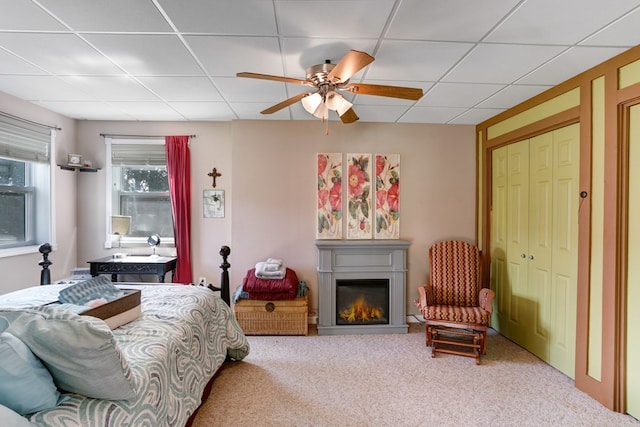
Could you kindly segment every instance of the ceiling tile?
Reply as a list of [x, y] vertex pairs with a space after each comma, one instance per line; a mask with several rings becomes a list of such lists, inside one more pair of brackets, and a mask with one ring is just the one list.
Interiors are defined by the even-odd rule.
[[236, 116], [227, 103], [223, 102], [172, 102], [168, 105], [189, 120], [198, 121], [227, 121], [235, 119]]
[[69, 102], [51, 101], [37, 101], [36, 104], [65, 116], [80, 120], [117, 120], [128, 121], [135, 120], [135, 116], [130, 115], [117, 108], [105, 102], [91, 102], [73, 101]]
[[557, 46], [514, 45], [498, 44], [483, 44], [478, 46], [453, 69], [443, 80], [447, 82], [470, 82], [508, 84], [517, 80], [534, 68], [539, 66], [564, 50], [565, 48]]
[[408, 108], [407, 106], [388, 106], [390, 105], [382, 106], [361, 105], [357, 106], [353, 106], [354, 110], [359, 117], [361, 122], [383, 122], [392, 123], [398, 121], [401, 117], [401, 116], [407, 112]]
[[205, 36], [185, 36], [185, 39], [209, 75], [227, 77], [235, 76], [239, 72], [255, 72], [264, 74], [283, 75], [283, 70], [278, 39], [274, 37], [239, 37]]
[[0, 76], [0, 91], [6, 92], [19, 98], [31, 101], [53, 100], [60, 101], [69, 101], [88, 100], [92, 99], [90, 94], [72, 85], [66, 83], [57, 77], [44, 75], [38, 76], [30, 76], [11, 75], [7, 76]]
[[0, 74], [27, 74], [31, 75], [46, 74], [45, 72], [22, 59], [4, 50], [0, 49]]
[[457, 124], [474, 125], [489, 119], [504, 111], [504, 109], [485, 109], [473, 108], [475, 109], [470, 109], [454, 118], [447, 123], [450, 124]]
[[30, 1], [0, 0], [0, 9], [3, 13], [0, 13], [0, 28], [4, 30], [55, 31], [62, 31], [67, 29], [62, 24], [57, 21], [35, 3]]
[[181, 115], [175, 110], [171, 108], [166, 104], [161, 102], [111, 102], [110, 104], [130, 115], [138, 120], [159, 121], [184, 121], [186, 118]]
[[485, 40], [489, 42], [550, 44], [571, 45], [577, 43], [611, 22], [621, 14], [625, 13], [638, 5], [637, 0], [620, 0], [604, 2], [600, 0], [533, 0], [522, 2], [520, 7], [491, 34]]
[[222, 97], [209, 79], [205, 77], [175, 77], [156, 76], [152, 77], [138, 77], [137, 79], [160, 97], [166, 101], [174, 102], [185, 101], [207, 101], [216, 102], [223, 101]]
[[127, 76], [68, 76], [60, 78], [71, 85], [84, 91], [103, 101], [126, 101], [130, 102], [139, 101], [145, 102], [150, 101], [159, 101], [156, 96], [133, 79]]
[[12, 33], [0, 33], [0, 46], [31, 62], [52, 74], [65, 75], [92, 74], [114, 74], [122, 72], [106, 58], [97, 52], [77, 36], [70, 34]]
[[437, 81], [457, 62], [466, 54], [473, 45], [466, 43], [451, 43], [429, 42], [401, 41], [392, 40], [383, 42], [374, 62], [369, 66], [369, 70], [366, 74], [367, 78], [379, 80], [408, 81]]
[[477, 105], [478, 108], [491, 109], [507, 109], [519, 104], [524, 101], [549, 89], [552, 86], [518, 85], [509, 85], [486, 100]]
[[464, 108], [436, 107], [424, 107], [414, 106], [398, 121], [404, 123], [446, 123], [463, 113], [468, 109]]
[[348, 39], [370, 37], [376, 38], [381, 35], [395, 0], [357, 0], [336, 2], [332, 0], [301, 1], [297, 0], [275, 0], [275, 5], [277, 12], [280, 33], [285, 36], [301, 36], [313, 38], [344, 38]]
[[626, 49], [618, 48], [596, 47], [575, 47], [569, 49], [542, 66], [517, 81], [517, 83], [525, 84], [548, 85], [556, 85], [593, 67], [606, 60], [624, 51]]
[[418, 101], [417, 106], [448, 107], [472, 107], [486, 99], [497, 92], [504, 87], [504, 85], [488, 84], [443, 83], [438, 83]]
[[610, 25], [597, 32], [593, 35], [584, 40], [581, 44], [592, 45], [619, 46], [632, 47], [640, 44], [640, 31], [637, 30], [640, 28], [640, 6], [638, 6], [633, 11]]
[[443, 41], [480, 41], [492, 27], [517, 4], [519, 0], [486, 0], [482, 1], [454, 0], [443, 1], [433, 0], [402, 0], [387, 33], [388, 38], [397, 39]]
[[169, 31], [172, 29], [151, 1], [111, 0], [107, 1], [85, 0], [81, 1], [73, 0], [39, 0], [38, 2], [76, 31], [103, 31], [116, 32], [120, 31], [133, 32], [151, 32]]
[[285, 90], [285, 84], [280, 82], [247, 78], [230, 77], [228, 78], [215, 78], [214, 83], [224, 98], [229, 102], [264, 102], [277, 103], [286, 99], [288, 96]]
[[130, 74], [143, 76], [154, 75], [203, 75], [203, 71], [179, 39], [173, 35], [126, 35], [87, 35], [86, 37], [93, 45]]
[[159, 3], [180, 32], [189, 33], [199, 33], [225, 35], [277, 35], [276, 22], [272, 1], [254, 0], [213, 1], [209, 0], [189, 0], [188, 4], [181, 0], [159, 0]]

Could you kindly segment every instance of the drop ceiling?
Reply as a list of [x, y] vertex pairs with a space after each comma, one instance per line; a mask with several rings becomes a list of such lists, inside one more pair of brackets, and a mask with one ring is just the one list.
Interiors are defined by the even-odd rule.
[[260, 111], [299, 93], [304, 88], [282, 82], [237, 78], [235, 73], [245, 71], [304, 79], [307, 67], [329, 60], [335, 64], [351, 49], [367, 52], [377, 59], [351, 78], [353, 82], [423, 88], [425, 95], [417, 101], [362, 95], [349, 97], [361, 122], [477, 124], [640, 43], [640, 0], [324, 0], [36, 0], [0, 0], [0, 91], [79, 120], [170, 121], [224, 121], [242, 119], [293, 120], [316, 120], [297, 103], [272, 115], [260, 115]]

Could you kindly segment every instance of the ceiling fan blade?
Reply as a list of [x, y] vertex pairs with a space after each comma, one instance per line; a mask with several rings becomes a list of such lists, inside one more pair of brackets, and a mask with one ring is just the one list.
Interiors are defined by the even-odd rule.
[[351, 108], [345, 112], [342, 116], [340, 116], [341, 121], [345, 124], [352, 123], [358, 120], [359, 120], [359, 118], [353, 109], [354, 108]]
[[260, 79], [276, 81], [287, 83], [291, 83], [301, 85], [310, 85], [308, 81], [304, 80], [286, 77], [255, 73], [247, 72], [240, 72], [235, 75], [238, 77], [242, 77]]
[[350, 78], [356, 73], [374, 61], [374, 57], [364, 52], [354, 50], [350, 50], [336, 65], [328, 74], [328, 79], [336, 78], [343, 82], [347, 81]]
[[297, 102], [310, 94], [310, 92], [306, 92], [297, 95], [293, 97], [287, 99], [262, 111], [261, 110], [261, 114], [271, 114], [276, 112]]
[[415, 88], [383, 85], [365, 84], [349, 84], [349, 85], [341, 89], [356, 94], [381, 96], [406, 99], [411, 100], [418, 100], [423, 96], [423, 92], [421, 88]]

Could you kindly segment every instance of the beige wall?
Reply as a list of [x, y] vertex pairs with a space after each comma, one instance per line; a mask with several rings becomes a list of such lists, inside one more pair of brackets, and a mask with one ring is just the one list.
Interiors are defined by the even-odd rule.
[[[417, 296], [416, 288], [427, 279], [427, 248], [438, 239], [453, 238], [475, 241], [476, 150], [474, 126], [356, 123], [349, 126], [331, 121], [327, 137], [321, 121], [249, 121], [189, 123], [179, 122], [132, 122], [66, 121], [62, 131], [75, 129], [78, 144], [66, 143], [58, 147], [57, 158], [66, 159], [66, 152], [77, 151], [99, 168], [105, 165], [104, 134], [145, 135], [194, 134], [191, 144], [192, 168], [192, 259], [194, 280], [203, 275], [217, 285], [220, 277], [220, 245], [231, 246], [230, 273], [232, 292], [240, 282], [247, 270], [266, 257], [280, 257], [310, 285], [312, 310], [317, 309], [315, 229], [316, 213], [316, 153], [323, 152], [399, 153], [401, 157], [401, 239], [410, 241], [408, 268], [407, 313], [418, 314], [412, 302]], [[56, 183], [59, 188], [58, 240], [66, 243], [51, 256], [53, 280], [66, 277], [74, 266], [86, 266], [86, 261], [110, 254], [111, 250], [104, 249], [106, 175], [104, 169], [94, 173], [67, 172], [56, 169]], [[202, 191], [211, 188], [211, 178], [206, 175], [214, 166], [223, 175], [217, 179], [217, 189], [225, 190], [226, 214], [222, 219], [203, 218]], [[0, 267], [12, 265], [19, 258], [23, 266], [10, 277], [11, 289], [31, 285], [38, 277], [37, 255], [0, 260]], [[43, 111], [41, 121], [48, 117], [60, 117]], [[173, 253], [173, 249], [160, 247], [160, 253]], [[145, 253], [150, 250], [145, 247], [139, 251]], [[7, 284], [0, 291], [10, 290]]]

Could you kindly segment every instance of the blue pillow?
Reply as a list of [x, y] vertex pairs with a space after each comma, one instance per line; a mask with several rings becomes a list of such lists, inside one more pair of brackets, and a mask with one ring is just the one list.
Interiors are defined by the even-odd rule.
[[[18, 413], [24, 415], [54, 407], [66, 399], [61, 396], [53, 381], [52, 376], [39, 360], [22, 341], [10, 333], [5, 331], [0, 334], [0, 387], [0, 403]], [[4, 318], [0, 318], [2, 324], [0, 330], [4, 330], [8, 322]]]
[[0, 313], [11, 321], [7, 331], [19, 337], [42, 362], [51, 374], [54, 382], [59, 389], [97, 399], [116, 400], [130, 400], [136, 398], [130, 369], [119, 349], [111, 331], [104, 321], [90, 316], [83, 316], [50, 306], [44, 306], [17, 310], [3, 309]]

